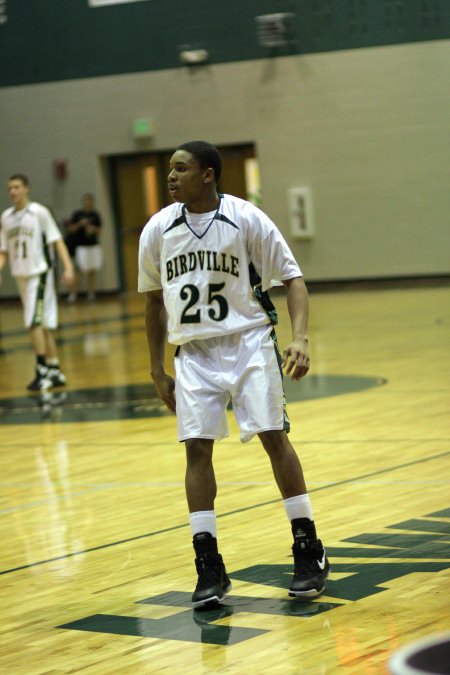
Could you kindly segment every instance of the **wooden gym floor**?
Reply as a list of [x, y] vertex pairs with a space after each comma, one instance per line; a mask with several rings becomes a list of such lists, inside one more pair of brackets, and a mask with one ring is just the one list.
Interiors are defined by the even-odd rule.
[[[311, 294], [311, 374], [300, 384], [287, 387], [292, 440], [302, 459], [319, 532], [328, 550], [332, 569], [325, 596], [306, 604], [288, 598], [291, 535], [268, 462], [257, 440], [242, 446], [230, 411], [230, 437], [215, 446], [215, 462], [219, 491], [217, 505], [220, 547], [233, 583], [232, 595], [218, 609], [194, 613], [188, 602], [196, 580], [184, 492], [184, 449], [176, 440], [175, 418], [161, 408], [150, 385], [143, 317], [143, 298], [133, 295], [70, 306], [61, 301], [60, 356], [68, 381], [67, 391], [31, 396], [25, 388], [33, 373], [33, 359], [18, 304], [2, 301], [0, 322], [1, 422], [0, 458], [1, 486], [0, 519], [0, 672], [13, 675], [182, 673], [385, 674], [391, 653], [414, 640], [449, 628], [450, 506], [449, 479], [449, 288], [417, 288], [319, 293]], [[289, 336], [282, 296], [276, 296], [282, 323], [278, 331], [281, 348]]]

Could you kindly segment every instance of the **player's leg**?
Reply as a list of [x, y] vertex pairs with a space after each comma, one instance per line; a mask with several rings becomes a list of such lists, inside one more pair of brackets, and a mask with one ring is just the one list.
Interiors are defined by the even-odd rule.
[[217, 544], [216, 517], [214, 506], [217, 489], [212, 459], [214, 441], [228, 435], [226, 408], [230, 395], [218, 385], [218, 378], [214, 374], [214, 355], [218, 340], [203, 340], [182, 346], [175, 359], [178, 439], [185, 442], [187, 460], [185, 485], [189, 511], [198, 580], [192, 599], [194, 608], [216, 603], [222, 599], [231, 586]]
[[35, 326], [31, 326], [29, 329], [31, 341], [34, 353], [37, 357], [39, 355], [43, 357], [43, 362], [45, 365], [46, 346], [46, 342], [44, 329], [42, 325]]
[[37, 391], [49, 389], [52, 385], [48, 377], [48, 367], [46, 363], [46, 348], [45, 331], [41, 325], [29, 327], [30, 336], [36, 362], [35, 365], [35, 375], [32, 381], [27, 385], [27, 389], [31, 391]]
[[294, 574], [289, 591], [289, 595], [301, 598], [308, 599], [320, 595], [323, 591], [330, 567], [322, 543], [317, 537], [310, 499], [307, 493], [301, 464], [295, 451], [288, 438], [287, 433], [283, 430], [277, 431], [271, 430], [258, 435], [270, 459], [274, 475], [284, 501], [284, 506], [290, 522], [294, 541], [292, 549], [294, 557]]
[[[265, 327], [241, 335], [240, 348], [249, 354], [248, 361], [238, 380], [239, 385], [233, 397], [233, 408], [241, 430], [241, 438], [245, 441], [257, 433], [270, 459], [275, 479], [280, 490], [291, 525], [294, 538], [295, 571], [289, 594], [301, 597], [314, 597], [322, 592], [329, 568], [321, 542], [317, 539], [310, 501], [307, 492], [301, 464], [295, 450], [289, 440], [287, 433], [290, 427], [286, 409], [282, 381], [281, 360], [274, 331]], [[241, 356], [241, 362], [245, 363], [244, 352]]]
[[45, 342], [46, 365], [49, 369], [47, 377], [51, 382], [53, 386], [64, 386], [66, 383], [66, 378], [60, 367], [57, 347], [54, 335], [54, 331], [58, 325], [58, 309], [56, 289], [55, 287], [53, 270], [48, 270], [44, 297], [43, 318]]
[[270, 430], [261, 433], [258, 435], [270, 459], [275, 479], [282, 495], [284, 499], [295, 497], [297, 495], [303, 495], [307, 493], [302, 467], [297, 454], [290, 442], [287, 433], [283, 430]]
[[96, 269], [92, 269], [87, 272], [87, 299], [91, 301], [96, 299]]
[[77, 285], [78, 289], [81, 289], [83, 285], [83, 278], [87, 275], [89, 268], [88, 260], [89, 252], [89, 247], [83, 246], [78, 246], [76, 250], [75, 256], [76, 266], [78, 270], [78, 281]]
[[57, 348], [53, 330], [45, 328], [44, 330], [46, 349], [46, 363], [48, 367], [48, 372], [47, 377], [55, 387], [61, 386], [65, 386], [66, 382], [66, 375], [61, 371]]
[[190, 439], [185, 442], [186, 448], [187, 464], [185, 486], [190, 515], [190, 522], [193, 538], [193, 544], [196, 556], [195, 563], [198, 576], [197, 585], [192, 597], [193, 607], [198, 607], [218, 603], [232, 587], [221, 556], [218, 551], [217, 538], [216, 515], [214, 509], [214, 505], [217, 489], [212, 459], [214, 441], [209, 439]]
[[45, 342], [45, 346], [47, 361], [58, 358], [57, 348], [53, 332], [52, 330], [45, 328], [44, 331]]
[[103, 255], [102, 254], [102, 250], [101, 245], [97, 244], [88, 248], [88, 258], [89, 268], [86, 270], [87, 274], [88, 300], [94, 300], [96, 296], [97, 271], [101, 268]]
[[51, 385], [50, 381], [46, 379], [47, 371], [45, 352], [45, 337], [42, 324], [43, 314], [43, 298], [45, 290], [46, 274], [27, 277], [18, 277], [17, 281], [20, 295], [23, 307], [23, 314], [24, 324], [30, 333], [30, 337], [35, 358], [35, 375], [32, 381], [27, 385], [27, 389], [31, 391], [38, 391], [49, 388]]
[[187, 462], [185, 483], [186, 491], [186, 495], [190, 512], [205, 511], [213, 510], [217, 489], [212, 459], [214, 441], [210, 439], [200, 439], [189, 439], [185, 441]]

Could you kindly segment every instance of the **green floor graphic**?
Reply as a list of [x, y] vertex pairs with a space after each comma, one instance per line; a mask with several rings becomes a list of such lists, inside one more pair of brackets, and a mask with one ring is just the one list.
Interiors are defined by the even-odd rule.
[[[332, 610], [338, 610], [345, 603], [358, 601], [389, 590], [389, 582], [410, 574], [421, 573], [435, 574], [448, 569], [450, 561], [450, 545], [447, 534], [449, 523], [429, 520], [424, 518], [450, 518], [450, 510], [446, 509], [420, 518], [387, 526], [388, 533], [365, 533], [343, 540], [344, 544], [359, 543], [364, 545], [327, 547], [327, 553], [331, 561], [331, 577], [327, 582], [324, 597], [310, 602], [304, 602], [289, 598], [286, 590], [289, 586], [293, 567], [291, 559], [284, 564], [260, 564], [228, 573], [235, 587], [238, 581], [253, 585], [251, 597], [231, 594], [218, 606], [205, 610], [193, 610], [190, 603], [191, 593], [177, 591], [151, 596], [135, 603], [148, 606], [149, 617], [139, 618], [123, 615], [97, 614], [58, 626], [64, 629], [223, 645], [230, 645], [251, 639], [268, 631], [263, 628], [239, 627], [239, 614], [252, 615], [258, 615], [258, 626], [264, 625], [263, 615], [290, 617], [306, 620]], [[174, 609], [174, 614], [161, 619], [150, 617], [155, 605]], [[258, 597], [258, 589], [261, 585], [275, 589], [276, 597]], [[439, 527], [439, 534], [417, 534], [431, 523]], [[395, 531], [400, 528], [410, 531], [403, 534]], [[232, 617], [232, 621], [229, 626], [225, 620]], [[423, 547], [427, 547], [428, 555], [424, 555]]]
[[[191, 604], [191, 594], [184, 592], [172, 592], [140, 600], [137, 604], [164, 606], [178, 608], [174, 615], [162, 619], [140, 618], [118, 615], [98, 614], [60, 626], [58, 628], [116, 634], [224, 645], [232, 645], [268, 632], [268, 630], [218, 624], [214, 622], [233, 616], [238, 616], [235, 622], [239, 623], [239, 613], [266, 615], [288, 616], [310, 618], [340, 606], [340, 604], [322, 602], [304, 603], [286, 599], [270, 599], [233, 595], [229, 595], [223, 603], [212, 609], [200, 610], [193, 610]], [[180, 606], [186, 610], [179, 612]]]
[[[193, 642], [200, 642], [221, 645], [232, 645], [252, 638], [267, 632], [266, 630], [215, 625], [207, 621], [200, 614], [191, 609], [163, 619], [139, 618], [125, 616], [101, 614], [91, 616], [59, 627], [63, 628], [119, 635], [124, 635]], [[200, 615], [196, 620], [196, 614]]]
[[[157, 397], [153, 384], [134, 384], [118, 387], [108, 387], [47, 391], [20, 397], [0, 399], [0, 424], [37, 424], [43, 422], [86, 422], [155, 417], [169, 414], [165, 407]], [[300, 383], [294, 383], [286, 378], [284, 383], [287, 402], [307, 401], [327, 397], [358, 392], [385, 384], [386, 380], [380, 377], [358, 376], [310, 375]]]

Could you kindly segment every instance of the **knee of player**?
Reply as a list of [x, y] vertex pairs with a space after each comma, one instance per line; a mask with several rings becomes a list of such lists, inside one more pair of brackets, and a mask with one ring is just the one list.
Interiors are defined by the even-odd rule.
[[208, 439], [201, 439], [198, 438], [194, 439], [189, 439], [185, 442], [186, 450], [187, 462], [189, 466], [200, 464], [208, 464], [212, 462], [213, 441]]
[[293, 451], [293, 448], [288, 438], [286, 431], [282, 430], [269, 430], [260, 433], [258, 436], [264, 448], [269, 455], [279, 455], [289, 451]]

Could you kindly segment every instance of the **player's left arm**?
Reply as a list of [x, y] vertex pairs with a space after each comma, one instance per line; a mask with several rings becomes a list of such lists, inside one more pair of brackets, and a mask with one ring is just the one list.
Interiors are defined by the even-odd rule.
[[2, 275], [2, 271], [5, 266], [8, 259], [8, 255], [6, 251], [1, 250], [0, 253], [0, 286], [2, 285], [3, 279]]
[[59, 239], [54, 242], [57, 254], [63, 266], [63, 271], [62, 280], [65, 285], [69, 288], [71, 288], [75, 280], [75, 275], [73, 263], [69, 253], [66, 245], [63, 239]]
[[38, 219], [41, 230], [45, 237], [48, 244], [54, 244], [58, 256], [63, 266], [62, 282], [70, 289], [72, 288], [75, 281], [75, 273], [73, 263], [67, 247], [63, 239], [60, 231], [50, 210], [43, 205], [38, 205]]
[[286, 375], [289, 375], [292, 380], [297, 381], [306, 375], [310, 366], [310, 360], [308, 342], [308, 330], [309, 300], [306, 286], [303, 277], [295, 277], [291, 279], [283, 281], [287, 294], [287, 305], [292, 327], [292, 339], [283, 352], [282, 366], [285, 370]]

